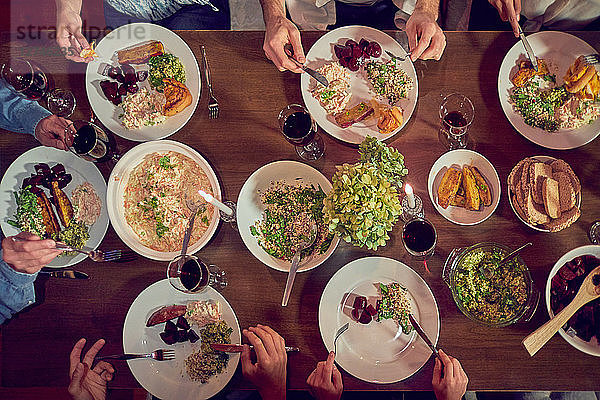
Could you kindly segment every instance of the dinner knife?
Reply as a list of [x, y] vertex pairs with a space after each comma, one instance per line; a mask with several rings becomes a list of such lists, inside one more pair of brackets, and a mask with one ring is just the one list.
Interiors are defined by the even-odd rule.
[[435, 356], [439, 358], [439, 356], [437, 347], [433, 345], [433, 344], [416, 320], [412, 315], [413, 314], [409, 314], [409, 319], [411, 324], [416, 331], [432, 351]]
[[524, 46], [526, 51], [526, 53], [532, 65], [536, 72], [538, 72], [538, 65], [537, 58], [534, 53], [529, 43], [522, 30], [520, 24], [519, 27], [519, 35], [520, 39]]
[[52, 277], [62, 278], [75, 279], [89, 279], [89, 276], [85, 273], [79, 271], [71, 270], [58, 270], [42, 268], [39, 274], [46, 275]]
[[[210, 345], [213, 350], [230, 353], [241, 353], [243, 350], [243, 345], [232, 344], [210, 343]], [[296, 347], [285, 346], [286, 352], [299, 352], [299, 349]], [[250, 349], [253, 349], [253, 346], [250, 346]]]
[[293, 50], [291, 45], [288, 44], [284, 46], [284, 49], [288, 58], [298, 65], [301, 69], [307, 73], [324, 86], [328, 86], [328, 80], [320, 73], [310, 68], [305, 66], [293, 57]]

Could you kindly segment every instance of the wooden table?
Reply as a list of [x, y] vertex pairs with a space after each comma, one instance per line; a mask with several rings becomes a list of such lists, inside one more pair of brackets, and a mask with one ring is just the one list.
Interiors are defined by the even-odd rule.
[[[447, 32], [447, 47], [441, 61], [416, 62], [420, 90], [418, 105], [407, 127], [389, 143], [405, 155], [409, 174], [407, 179], [424, 201], [428, 218], [435, 224], [439, 237], [435, 257], [430, 261], [431, 275], [402, 249], [398, 223], [387, 245], [374, 252], [341, 243], [331, 258], [317, 269], [298, 275], [287, 309], [279, 305], [287, 275], [265, 267], [247, 251], [237, 231], [223, 223], [209, 245], [200, 252], [202, 258], [227, 270], [230, 285], [222, 292], [237, 314], [241, 327], [263, 323], [272, 326], [292, 345], [300, 346], [301, 352], [288, 357], [288, 388], [306, 389], [305, 380], [314, 367], [327, 354], [318, 329], [318, 303], [326, 283], [341, 266], [360, 257], [375, 255], [395, 258], [413, 267], [428, 282], [438, 303], [441, 320], [440, 347], [460, 359], [470, 379], [469, 390], [600, 390], [599, 359], [577, 351], [557, 335], [532, 359], [519, 342], [549, 318], [543, 299], [532, 321], [504, 328], [489, 328], [467, 319], [457, 308], [440, 274], [444, 262], [451, 249], [488, 240], [514, 247], [531, 240], [535, 245], [523, 254], [538, 288], [544, 290], [548, 272], [558, 258], [571, 249], [589, 243], [585, 233], [593, 220], [600, 218], [600, 140], [571, 151], [551, 151], [534, 145], [515, 131], [502, 113], [497, 94], [497, 75], [502, 59], [516, 40], [510, 32]], [[180, 131], [169, 138], [193, 146], [211, 162], [221, 182], [224, 198], [235, 200], [246, 178], [256, 169], [275, 160], [298, 160], [293, 148], [278, 131], [277, 114], [288, 103], [302, 103], [298, 75], [278, 72], [262, 53], [262, 32], [207, 32], [192, 31], [180, 33], [200, 59], [200, 46], [205, 44], [211, 67], [215, 92], [221, 106], [220, 119], [210, 120], [207, 116], [207, 96], [204, 92], [193, 119]], [[533, 155], [548, 155], [562, 158], [569, 162], [583, 183], [582, 217], [574, 225], [558, 234], [538, 233], [519, 222], [510, 207], [505, 192], [495, 213], [481, 225], [462, 227], [446, 221], [433, 208], [425, 187], [430, 166], [446, 150], [438, 140], [438, 109], [441, 93], [460, 91], [473, 100], [476, 114], [470, 133], [477, 147], [496, 167], [505, 191], [507, 174], [520, 159]], [[146, 286], [165, 277], [166, 263], [141, 258], [133, 263], [100, 265], [86, 260], [76, 267], [92, 276], [89, 281], [51, 280], [43, 283], [45, 295], [36, 307], [22, 313], [2, 328], [2, 386], [67, 386], [68, 352], [79, 337], [107, 339], [105, 354], [122, 352], [122, 327], [129, 305]], [[71, 88], [78, 100], [75, 117], [87, 117], [90, 109], [84, 90], [84, 66], [66, 61], [58, 54], [44, 55], [43, 64], [65, 72], [55, 75], [57, 86]], [[431, 390], [432, 359], [411, 378], [391, 385], [370, 384], [343, 373], [346, 390]], [[326, 148], [325, 158], [311, 164], [331, 178], [336, 164], [358, 161], [357, 150], [322, 133]], [[17, 156], [38, 144], [30, 136], [4, 133], [0, 137], [0, 169], [3, 173]], [[112, 387], [139, 387], [125, 364], [117, 364], [118, 371]], [[106, 249], [124, 247], [111, 226], [101, 246]], [[600, 48], [600, 35], [596, 32], [575, 33], [596, 48]], [[321, 32], [305, 32], [302, 37], [305, 49], [309, 49]], [[238, 371], [228, 387], [249, 388]], [[118, 138], [122, 150], [137, 144]], [[107, 165], [99, 166], [106, 178], [109, 173]], [[6, 49], [9, 38], [5, 35], [1, 43]], [[13, 49], [21, 42], [12, 40]], [[28, 45], [40, 46], [40, 40]]]

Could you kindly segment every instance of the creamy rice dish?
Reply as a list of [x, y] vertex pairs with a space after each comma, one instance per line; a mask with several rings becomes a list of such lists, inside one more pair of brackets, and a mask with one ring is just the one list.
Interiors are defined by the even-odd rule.
[[317, 69], [317, 72], [321, 73], [330, 84], [326, 87], [320, 84], [316, 86], [312, 92], [313, 97], [316, 98], [328, 114], [335, 114], [343, 111], [350, 99], [351, 95], [349, 91], [350, 85], [350, 75], [348, 70], [341, 66], [338, 61], [328, 63]]
[[165, 102], [165, 97], [160, 93], [153, 91], [149, 91], [145, 88], [141, 88], [137, 93], [127, 95], [121, 104], [124, 111], [122, 115], [122, 124], [128, 129], [138, 129], [145, 126], [152, 126], [164, 122], [166, 117], [163, 113], [163, 109]]

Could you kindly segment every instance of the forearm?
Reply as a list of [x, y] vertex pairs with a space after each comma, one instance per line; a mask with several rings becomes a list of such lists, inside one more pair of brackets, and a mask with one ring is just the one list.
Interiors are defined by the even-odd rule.
[[0, 323], [2, 323], [7, 319], [11, 318], [15, 314], [31, 304], [35, 301], [35, 293], [33, 284], [38, 274], [31, 274], [21, 273], [14, 270], [3, 260], [1, 250], [0, 252]]
[[433, 16], [436, 21], [439, 14], [439, 10], [440, 0], [417, 0], [414, 12], [425, 12]]
[[76, 14], [80, 14], [82, 5], [82, 0], [55, 0], [56, 5], [57, 13], [60, 13], [64, 11], [72, 11], [78, 13]]
[[27, 99], [16, 93], [4, 82], [0, 80], [0, 128], [14, 132], [34, 134], [37, 123], [42, 119], [52, 114], [42, 107], [36, 102]]
[[263, 18], [267, 27], [273, 19], [283, 17], [285, 18], [286, 15], [285, 10], [285, 0], [259, 0], [262, 8], [263, 14]]

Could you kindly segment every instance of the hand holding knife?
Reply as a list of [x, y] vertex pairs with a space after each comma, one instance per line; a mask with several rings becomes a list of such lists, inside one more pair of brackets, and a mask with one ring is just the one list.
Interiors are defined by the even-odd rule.
[[298, 65], [303, 71], [307, 73], [324, 86], [328, 86], [328, 81], [323, 75], [316, 71], [310, 68], [306, 67], [301, 63], [294, 58], [293, 47], [289, 44], [284, 45], [284, 50], [289, 59]]
[[527, 56], [532, 64], [533, 67], [536, 72], [538, 72], [538, 63], [537, 58], [534, 53], [532, 48], [524, 34], [519, 24], [518, 26], [519, 32], [519, 37], [525, 48]]

